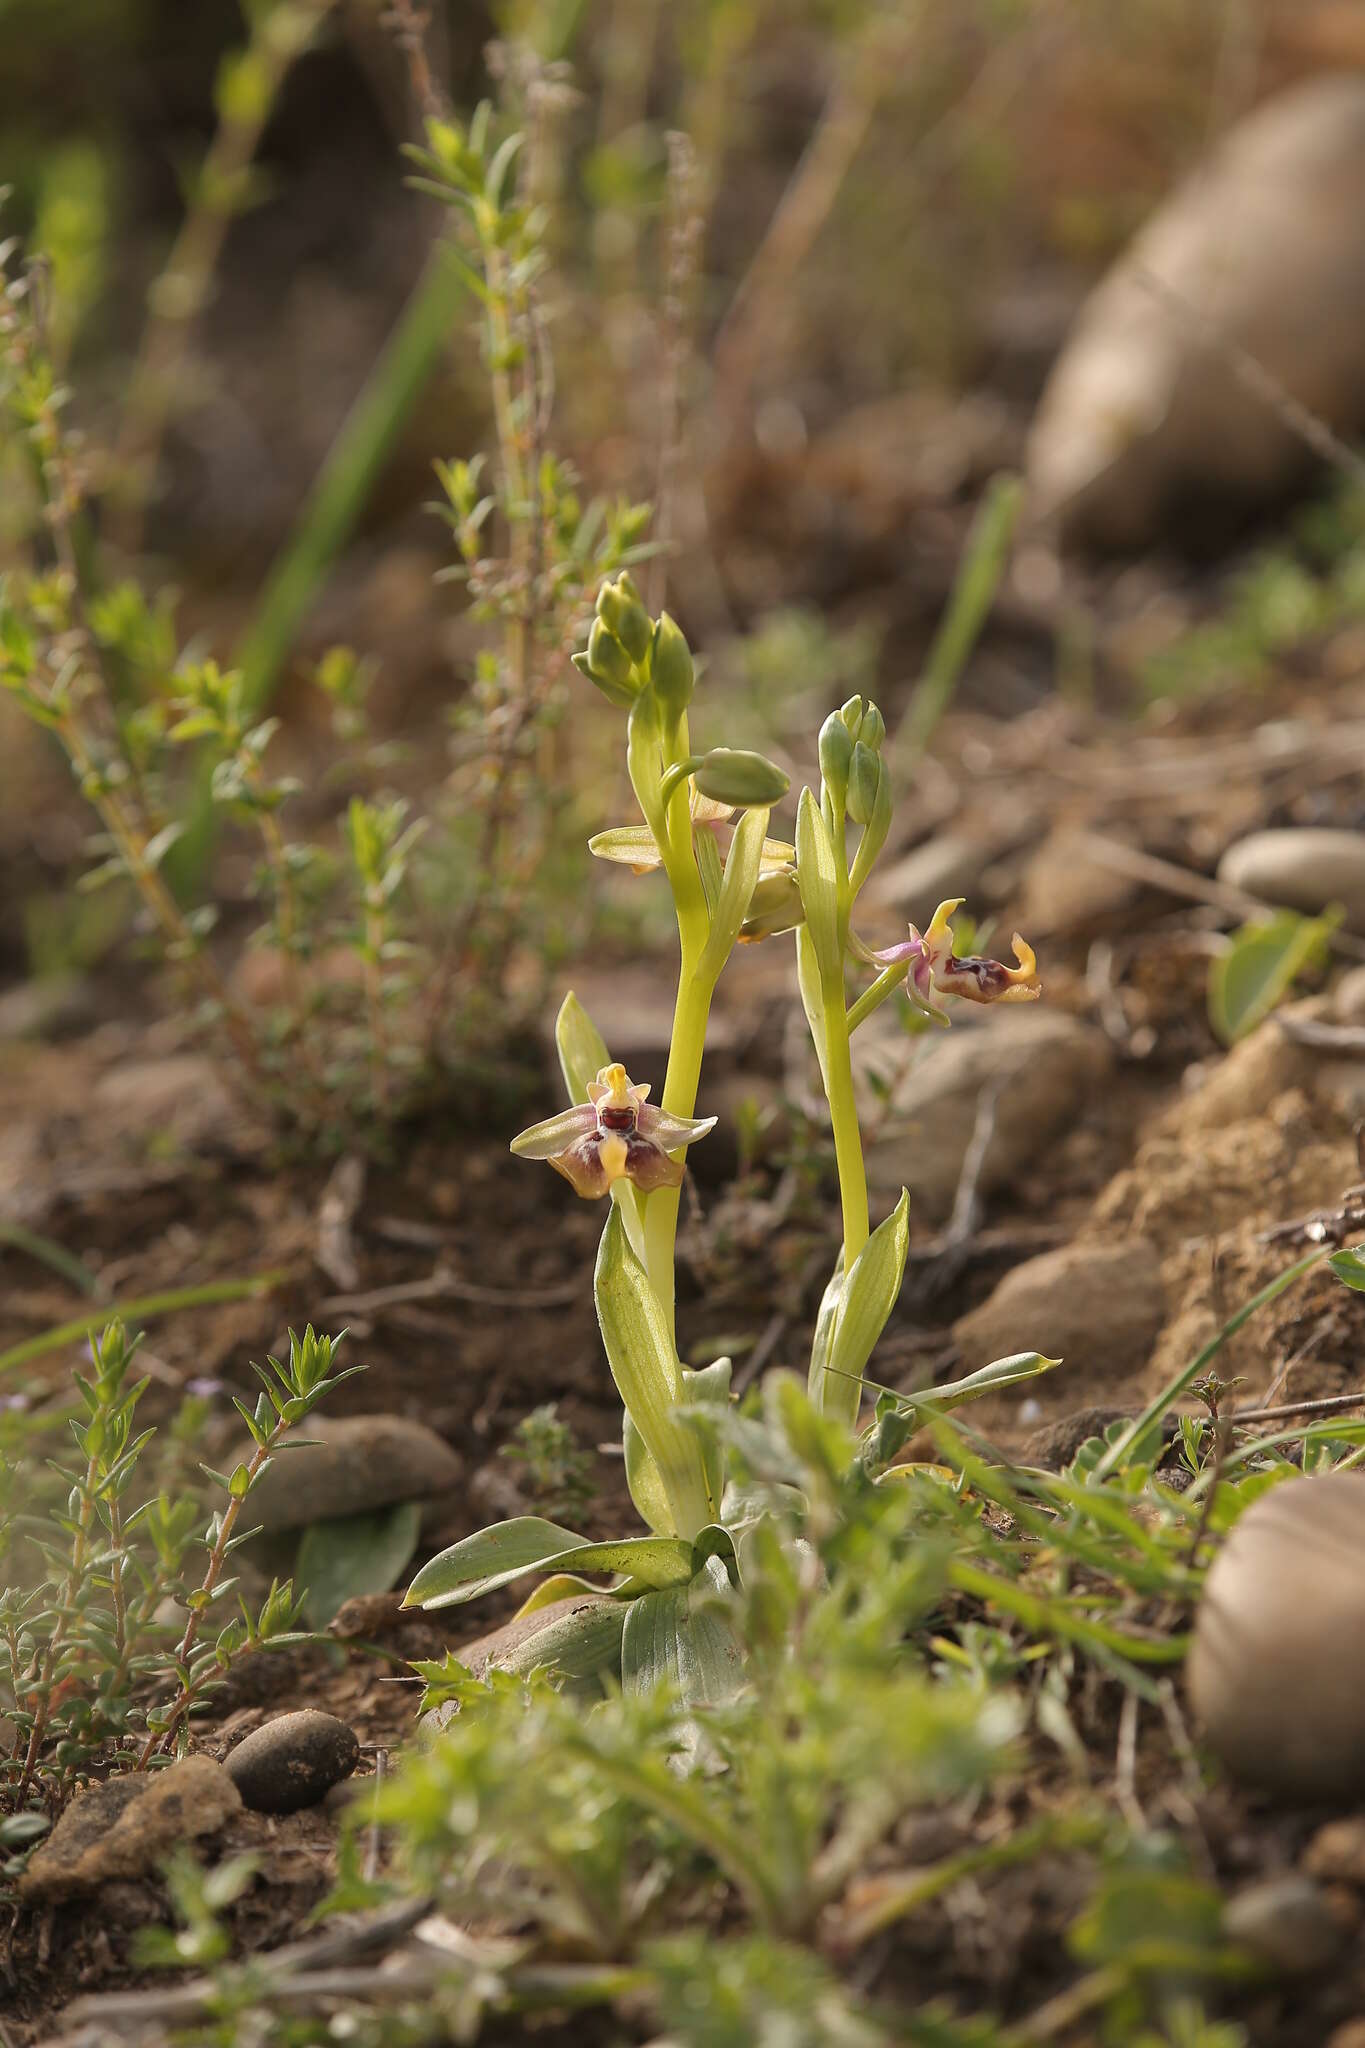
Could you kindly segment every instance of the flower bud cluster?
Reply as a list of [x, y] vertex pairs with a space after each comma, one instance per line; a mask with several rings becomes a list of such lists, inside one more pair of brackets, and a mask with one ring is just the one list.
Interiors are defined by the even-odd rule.
[[695, 678], [694, 664], [684, 634], [665, 611], [656, 623], [651, 620], [629, 571], [622, 571], [614, 581], [605, 581], [600, 591], [586, 651], [572, 656], [573, 664], [618, 708], [629, 709], [647, 684], [652, 684], [656, 701], [666, 719], [675, 724], [685, 712], [693, 694]]

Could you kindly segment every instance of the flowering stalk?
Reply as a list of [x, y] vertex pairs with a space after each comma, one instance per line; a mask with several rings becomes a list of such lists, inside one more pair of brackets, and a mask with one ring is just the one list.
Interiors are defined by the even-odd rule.
[[[812, 1394], [824, 1411], [852, 1425], [857, 1421], [862, 1371], [899, 1292], [908, 1243], [906, 1198], [875, 1233], [870, 1233], [866, 1176], [853, 1080], [850, 1042], [853, 1030], [902, 987], [922, 1016], [942, 1026], [950, 1021], [935, 994], [956, 994], [978, 1002], [1035, 1000], [1041, 989], [1031, 948], [1015, 935], [1016, 966], [954, 952], [950, 918], [963, 899], [942, 903], [923, 935], [912, 925], [906, 942], [874, 952], [852, 931], [853, 910], [887, 836], [891, 819], [890, 777], [881, 754], [886, 730], [878, 707], [857, 696], [828, 718], [820, 733], [821, 796], [802, 792], [796, 839], [796, 873], [802, 917], [796, 936], [799, 983], [828, 1101], [840, 1189], [844, 1242], [818, 1321], [809, 1374]], [[847, 1008], [845, 988], [849, 960], [882, 969], [871, 986]], [[849, 824], [860, 830], [850, 863]]]
[[696, 676], [686, 639], [668, 614], [650, 618], [627, 572], [601, 588], [587, 648], [573, 661], [627, 715], [627, 767], [644, 823], [613, 828], [590, 841], [593, 854], [643, 872], [661, 868], [671, 886], [679, 937], [679, 971], [669, 1056], [660, 1105], [648, 1103], [649, 1086], [633, 1084], [578, 1006], [566, 1003], [557, 1034], [573, 1107], [514, 1139], [514, 1153], [547, 1160], [586, 1198], [612, 1194], [615, 1211], [603, 1237], [594, 1289], [608, 1358], [625, 1406], [627, 1475], [638, 1506], [656, 1531], [690, 1539], [719, 1511], [719, 1483], [699, 1440], [673, 1414], [690, 1394], [676, 1348], [674, 1264], [679, 1197], [687, 1147], [709, 1131], [715, 1120], [694, 1117], [709, 1015], [717, 980], [741, 933], [759, 882], [787, 868], [794, 849], [766, 838], [770, 807], [788, 788], [786, 774], [759, 755], [725, 747], [694, 753], [687, 718]]

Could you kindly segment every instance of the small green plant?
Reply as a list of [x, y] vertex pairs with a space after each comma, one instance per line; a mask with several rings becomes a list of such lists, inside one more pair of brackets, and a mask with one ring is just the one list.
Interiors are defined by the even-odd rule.
[[253, 1452], [229, 1474], [201, 1468], [222, 1497], [201, 1536], [202, 1501], [183, 1487], [134, 1500], [147, 1481], [147, 1448], [154, 1431], [136, 1428], [136, 1411], [148, 1382], [128, 1377], [137, 1346], [116, 1321], [91, 1339], [92, 1372], [76, 1376], [80, 1412], [70, 1422], [79, 1461], [57, 1468], [65, 1490], [43, 1515], [41, 1479], [23, 1456], [1, 1472], [0, 1549], [8, 1553], [15, 1577], [0, 1597], [0, 1700], [14, 1733], [9, 1753], [0, 1759], [0, 1786], [19, 1809], [40, 1786], [57, 1793], [112, 1756], [139, 1770], [176, 1750], [187, 1720], [239, 1656], [295, 1639], [296, 1600], [291, 1585], [274, 1583], [259, 1610], [236, 1598], [237, 1614], [228, 1616], [237, 1585], [227, 1566], [247, 1530], [238, 1528], [253, 1485], [290, 1432], [352, 1369], [332, 1370], [336, 1339], [291, 1333], [289, 1360], [255, 1368], [264, 1386], [255, 1410], [237, 1403], [251, 1433]]
[[1314, 920], [1285, 910], [1252, 922], [1233, 932], [1211, 963], [1208, 988], [1208, 1012], [1213, 1029], [1224, 1045], [1232, 1045], [1263, 1021], [1288, 994], [1299, 975], [1325, 964], [1331, 935], [1345, 914], [1337, 908]]
[[592, 1496], [592, 1458], [581, 1449], [571, 1426], [559, 1415], [557, 1401], [540, 1404], [519, 1421], [509, 1440], [500, 1449], [499, 1456], [520, 1467], [528, 1493], [542, 1512], [551, 1517], [580, 1512]]
[[[626, 1481], [650, 1535], [596, 1544], [549, 1517], [521, 1517], [464, 1540], [423, 1567], [408, 1592], [409, 1603], [441, 1608], [536, 1571], [572, 1580], [585, 1570], [620, 1573], [621, 1634], [614, 1640], [594, 1613], [583, 1624], [607, 1664], [619, 1660], [627, 1687], [648, 1690], [664, 1669], [681, 1668], [685, 1690], [704, 1700], [733, 1689], [742, 1661], [723, 1619], [723, 1593], [737, 1583], [746, 1509], [727, 1500], [723, 1421], [729, 1400], [730, 1360], [722, 1358], [696, 1372], [682, 1365], [675, 1332], [675, 1246], [686, 1151], [714, 1126], [696, 1113], [709, 1015], [716, 986], [738, 943], [795, 933], [798, 984], [830, 1110], [841, 1199], [844, 1242], [817, 1319], [809, 1386], [817, 1411], [850, 1430], [858, 1418], [862, 1377], [899, 1293], [908, 1247], [908, 1196], [872, 1232], [849, 1042], [867, 1016], [902, 989], [923, 1017], [946, 1024], [940, 994], [982, 1002], [1034, 1000], [1041, 991], [1032, 950], [1015, 938], [1016, 967], [956, 952], [950, 918], [959, 903], [943, 903], [925, 932], [876, 953], [855, 932], [854, 908], [889, 832], [893, 804], [882, 714], [862, 696], [849, 699], [820, 729], [821, 791], [801, 793], [794, 844], [768, 836], [771, 810], [787, 792], [788, 776], [759, 753], [722, 744], [703, 749], [691, 734], [696, 667], [684, 635], [667, 612], [651, 617], [627, 571], [602, 584], [587, 645], [574, 664], [626, 718], [626, 766], [643, 821], [601, 831], [589, 842], [596, 857], [667, 879], [678, 929], [679, 967], [670, 1049], [659, 1103], [612, 1058], [600, 1031], [571, 993], [557, 1016], [556, 1036], [569, 1107], [516, 1137], [513, 1152], [550, 1163], [584, 1199], [611, 1198], [594, 1272], [595, 1303], [609, 1366], [623, 1404]], [[1049, 1362], [1026, 1356], [964, 1386], [957, 1399], [1042, 1368]], [[858, 967], [876, 976], [850, 1006], [846, 978]]]

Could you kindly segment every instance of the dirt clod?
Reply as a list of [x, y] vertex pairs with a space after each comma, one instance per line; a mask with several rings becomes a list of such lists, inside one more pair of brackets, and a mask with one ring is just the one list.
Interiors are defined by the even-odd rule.
[[19, 1885], [19, 1897], [25, 1905], [40, 1905], [95, 1891], [114, 1881], [133, 1880], [153, 1872], [179, 1842], [216, 1833], [241, 1808], [242, 1798], [222, 1768], [207, 1757], [191, 1755], [153, 1776], [131, 1774], [89, 1786], [71, 1801], [47, 1841], [36, 1851]]

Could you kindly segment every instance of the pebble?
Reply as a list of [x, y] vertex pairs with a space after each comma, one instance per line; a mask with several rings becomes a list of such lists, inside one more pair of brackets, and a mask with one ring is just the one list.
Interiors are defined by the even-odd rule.
[[1345, 907], [1348, 922], [1355, 930], [1365, 930], [1365, 832], [1321, 827], [1290, 827], [1256, 832], [1234, 843], [1224, 854], [1218, 868], [1219, 880], [1270, 903], [1316, 915], [1335, 902]]
[[[1064, 540], [1136, 549], [1160, 539], [1171, 515], [1220, 497], [1239, 509], [1279, 493], [1309, 467], [1306, 451], [1277, 409], [1230, 371], [1226, 346], [1209, 348], [1204, 329], [1212, 322], [1222, 342], [1244, 350], [1326, 424], [1349, 436], [1365, 416], [1365, 241], [1359, 233], [1359, 193], [1365, 177], [1365, 78], [1346, 72], [1322, 75], [1276, 95], [1235, 125], [1214, 152], [1158, 210], [1090, 296], [1049, 378], [1030, 435], [1026, 467], [1033, 501], [1041, 514], [1058, 520]], [[1150, 288], [1149, 276], [1161, 279], [1178, 303]]]
[[1365, 1890], [1365, 1815], [1358, 1814], [1328, 1822], [1313, 1835], [1304, 1854], [1303, 1863], [1307, 1874], [1324, 1881], [1346, 1883]]
[[987, 1194], [1037, 1168], [1042, 1150], [1061, 1129], [1074, 1123], [1087, 1097], [1111, 1070], [1113, 1053], [1101, 1030], [1056, 1010], [1009, 1008], [980, 1023], [966, 1021], [959, 1005], [952, 1029], [920, 1040], [910, 1064], [905, 1068], [905, 1039], [893, 1017], [877, 1013], [854, 1039], [854, 1063], [861, 1068], [870, 1053], [882, 1070], [895, 1075], [889, 1102], [869, 1098], [867, 1106], [878, 1128], [868, 1156], [869, 1185], [880, 1199], [895, 1199], [903, 1183], [911, 1188], [912, 1216], [940, 1223], [950, 1214], [982, 1089], [1004, 1075], [979, 1185]]
[[1282, 1482], [1251, 1505], [1238, 1520], [1208, 1576], [1197, 1615], [1187, 1674], [1189, 1697], [1212, 1746], [1235, 1776], [1265, 1790], [1296, 1800], [1347, 1799], [1365, 1790], [1365, 1475], [1355, 1471]]
[[156, 1871], [178, 1842], [215, 1833], [242, 1808], [241, 1796], [224, 1769], [207, 1757], [193, 1754], [158, 1772], [124, 1774], [87, 1787], [72, 1798], [50, 1835], [31, 1858], [17, 1887], [24, 1904], [42, 1904], [89, 1893], [112, 1883], [134, 1880]]
[[1341, 1949], [1350, 1929], [1335, 1909], [1332, 1897], [1310, 1878], [1291, 1874], [1254, 1883], [1228, 1900], [1223, 1913], [1223, 1931], [1231, 1940], [1278, 1973], [1289, 1975], [1312, 1974], [1329, 1964]]
[[1365, 1023], [1365, 964], [1347, 970], [1333, 990], [1331, 1000], [1332, 1020], [1338, 1024], [1357, 1027]]
[[1071, 1463], [1082, 1446], [1093, 1438], [1100, 1437], [1115, 1422], [1130, 1420], [1137, 1411], [1110, 1405], [1094, 1405], [1075, 1410], [1037, 1428], [1022, 1444], [1018, 1457], [1020, 1464], [1061, 1472]]
[[[443, 1511], [462, 1480], [463, 1464], [456, 1452], [429, 1426], [397, 1415], [371, 1414], [341, 1418], [311, 1415], [299, 1429], [303, 1441], [297, 1448], [283, 1449], [262, 1474], [250, 1496], [248, 1515], [251, 1523], [268, 1536], [321, 1521], [369, 1512], [410, 1500], [431, 1501], [434, 1511]], [[249, 1447], [243, 1445], [238, 1456], [248, 1456]]]
[[1090, 1385], [1131, 1380], [1146, 1364], [1166, 1318], [1159, 1255], [1148, 1239], [1132, 1236], [1114, 1243], [1081, 1241], [1029, 1259], [1004, 1276], [986, 1301], [957, 1320], [953, 1331], [969, 1370], [998, 1358], [1029, 1349], [1061, 1359]]
[[304, 1709], [276, 1717], [245, 1738], [228, 1756], [223, 1767], [247, 1808], [260, 1812], [282, 1815], [321, 1803], [331, 1788], [355, 1770], [360, 1748], [353, 1730], [338, 1718], [318, 1710]]

